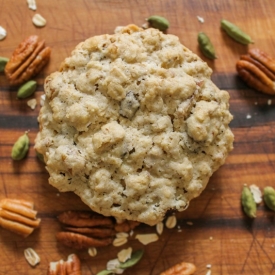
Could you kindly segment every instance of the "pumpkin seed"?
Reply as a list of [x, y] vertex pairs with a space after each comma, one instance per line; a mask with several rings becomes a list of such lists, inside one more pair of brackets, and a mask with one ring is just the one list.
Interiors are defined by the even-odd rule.
[[0, 57], [0, 72], [4, 72], [5, 67], [9, 60], [9, 59], [4, 57]]
[[169, 25], [169, 21], [165, 18], [161, 16], [155, 15], [151, 16], [146, 20], [149, 22], [150, 27], [151, 27], [161, 30], [159, 31], [164, 31], [168, 29], [170, 24]]
[[215, 59], [217, 58], [216, 56], [214, 47], [210, 39], [204, 32], [200, 32], [198, 35], [198, 40], [199, 46], [202, 52], [207, 58], [211, 59]]
[[17, 97], [21, 99], [23, 99], [28, 97], [32, 95], [35, 91], [37, 86], [37, 82], [32, 80], [31, 80], [27, 82], [22, 85], [19, 89], [17, 93]]
[[250, 190], [247, 186], [244, 186], [243, 189], [241, 197], [241, 201], [242, 203], [243, 209], [247, 216], [251, 218], [255, 218], [256, 217], [256, 213], [257, 209], [256, 203]]
[[13, 146], [11, 154], [12, 159], [15, 160], [19, 160], [23, 159], [26, 155], [29, 149], [29, 143], [28, 132], [24, 132], [26, 133], [18, 138], [18, 139]]
[[274, 188], [268, 186], [264, 188], [264, 197], [263, 195], [264, 201], [265, 203], [268, 208], [274, 211], [275, 211], [275, 192]]
[[112, 270], [103, 270], [98, 273], [95, 275], [105, 275], [114, 274]]
[[121, 263], [119, 267], [123, 269], [125, 269], [131, 267], [137, 263], [138, 263], [141, 258], [142, 258], [144, 251], [142, 250], [138, 250], [134, 252], [131, 256], [131, 258], [124, 263]]
[[221, 19], [221, 28], [232, 38], [236, 41], [242, 44], [247, 45], [251, 43], [254, 43], [249, 35], [247, 34], [234, 24], [228, 21], [223, 19], [222, 21]]

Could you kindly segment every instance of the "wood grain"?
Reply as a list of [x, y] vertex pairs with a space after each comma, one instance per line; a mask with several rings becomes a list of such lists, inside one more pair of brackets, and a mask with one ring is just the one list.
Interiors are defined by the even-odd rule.
[[[77, 0], [71, 1], [37, 0], [37, 10], [47, 21], [46, 27], [39, 29], [33, 26], [31, 19], [35, 12], [28, 9], [26, 1], [0, 0], [0, 25], [9, 32], [5, 40], [0, 41], [0, 56], [10, 56], [16, 46], [28, 35], [37, 34], [46, 40], [46, 44], [52, 48], [52, 55], [50, 63], [37, 78], [39, 85], [35, 97], [39, 101], [43, 91], [43, 82], [46, 75], [58, 69], [59, 65], [78, 43], [91, 36], [106, 33], [112, 33], [116, 26], [132, 23], [142, 25], [146, 17], [155, 14], [165, 16], [171, 23], [168, 33], [179, 36], [181, 42], [205, 60], [213, 70], [213, 81], [219, 88], [227, 90], [230, 94], [230, 109], [234, 117], [231, 126], [235, 136], [234, 149], [223, 166], [212, 177], [208, 185], [199, 198], [193, 200], [185, 212], [177, 213], [178, 227], [173, 229], [165, 229], [158, 242], [145, 246], [145, 256], [139, 264], [123, 274], [156, 275], [180, 261], [193, 262], [197, 267], [197, 274], [207, 274], [206, 264], [212, 264], [212, 274], [275, 274], [275, 235], [274, 214], [262, 204], [258, 207], [257, 217], [253, 222], [245, 217], [240, 206], [240, 194], [243, 183], [256, 184], [262, 188], [268, 185], [275, 186], [275, 98], [259, 93], [248, 87], [236, 76], [235, 64], [240, 55], [246, 53], [249, 47], [257, 47], [275, 56], [274, 30], [275, 22], [275, 6], [272, 0], [247, 1], [221, 0], [198, 1], [178, 0], [163, 0], [159, 1], [147, 0]], [[87, 208], [78, 197], [70, 193], [60, 193], [48, 183], [48, 175], [41, 162], [37, 160], [33, 147], [36, 134], [38, 130], [37, 117], [40, 106], [33, 110], [26, 106], [27, 100], [17, 100], [16, 89], [9, 86], [3, 74], [0, 75], [0, 197], [20, 198], [33, 200], [42, 220], [41, 227], [25, 240], [0, 228], [0, 274], [45, 274], [49, 262], [67, 258], [70, 253], [76, 252], [60, 245], [56, 242], [55, 233], [61, 229], [55, 217], [62, 211], [71, 209], [86, 210]], [[125, 246], [117, 248], [113, 247], [100, 248], [95, 258], [90, 257], [86, 251], [77, 252], [82, 262], [83, 275], [94, 274], [105, 268], [107, 261], [114, 258], [121, 249], [132, 246], [134, 250], [144, 247], [132, 238]], [[222, 18], [234, 22], [251, 35], [256, 44], [247, 47], [235, 42], [220, 29], [219, 23]], [[10, 157], [11, 148], [15, 140], [26, 130], [30, 131], [31, 148], [27, 158], [19, 162], [13, 162]], [[201, 30], [209, 35], [216, 49], [218, 59], [214, 61], [206, 60], [199, 51], [197, 43], [197, 34]], [[41, 258], [41, 263], [35, 268], [30, 267], [23, 256], [23, 250], [28, 247], [35, 249]], [[153, 233], [156, 229], [142, 225], [136, 229], [137, 233]], [[196, 16], [204, 17], [205, 23], [201, 25]]]

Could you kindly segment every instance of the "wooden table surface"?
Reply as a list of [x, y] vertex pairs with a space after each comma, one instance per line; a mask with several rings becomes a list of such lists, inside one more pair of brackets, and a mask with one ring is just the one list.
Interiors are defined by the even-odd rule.
[[[240, 203], [240, 195], [243, 184], [257, 184], [261, 189], [268, 185], [275, 186], [275, 98], [258, 92], [246, 86], [236, 75], [235, 64], [241, 54], [246, 53], [249, 48], [257, 47], [275, 57], [275, 5], [273, 0], [195, 0], [164, 0], [160, 1], [146, 0], [76, 0], [72, 1], [58, 0], [37, 1], [37, 12], [46, 18], [48, 24], [43, 28], [36, 28], [31, 20], [35, 12], [28, 9], [26, 0], [0, 0], [0, 25], [6, 29], [8, 34], [5, 40], [0, 41], [0, 56], [9, 57], [15, 48], [23, 39], [32, 34], [37, 34], [46, 40], [46, 44], [52, 48], [52, 56], [49, 64], [37, 78], [39, 84], [35, 97], [38, 101], [43, 93], [43, 81], [48, 74], [58, 69], [59, 65], [78, 43], [91, 36], [112, 32], [116, 26], [134, 23], [141, 26], [147, 16], [157, 14], [166, 17], [172, 24], [167, 32], [178, 36], [182, 43], [205, 60], [213, 70], [213, 81], [219, 88], [227, 90], [230, 94], [230, 109], [235, 118], [230, 125], [235, 136], [234, 149], [223, 166], [212, 177], [207, 187], [199, 198], [193, 200], [185, 212], [177, 213], [178, 225], [175, 229], [165, 229], [159, 240], [144, 247], [133, 237], [125, 246], [116, 248], [112, 246], [98, 249], [98, 255], [93, 258], [85, 251], [77, 251], [64, 247], [56, 242], [55, 233], [61, 229], [56, 219], [57, 214], [65, 210], [74, 209], [88, 209], [77, 196], [70, 193], [60, 193], [48, 183], [48, 175], [41, 162], [37, 160], [33, 147], [36, 134], [38, 130], [37, 117], [40, 106], [32, 111], [26, 104], [27, 100], [17, 100], [15, 88], [11, 88], [1, 72], [0, 77], [0, 198], [20, 198], [33, 200], [42, 220], [41, 227], [30, 236], [24, 239], [0, 228], [0, 274], [46, 274], [48, 262], [66, 258], [71, 253], [77, 252], [81, 260], [83, 274], [94, 274], [105, 268], [107, 261], [116, 257], [118, 251], [131, 245], [134, 249], [145, 248], [145, 255], [139, 264], [128, 270], [123, 274], [144, 275], [156, 275], [171, 266], [181, 261], [193, 262], [197, 267], [197, 274], [207, 274], [206, 264], [211, 264], [212, 274], [275, 274], [275, 234], [274, 213], [268, 210], [263, 204], [259, 205], [256, 219], [252, 221], [244, 216]], [[227, 36], [220, 28], [220, 21], [223, 18], [233, 22], [249, 33], [256, 43], [247, 47], [237, 43]], [[10, 159], [11, 148], [16, 139], [26, 130], [30, 130], [31, 147], [27, 158], [22, 161], [14, 162]], [[211, 38], [219, 58], [213, 62], [203, 57], [199, 51], [197, 43], [197, 34], [201, 31], [206, 32]], [[23, 250], [31, 246], [41, 257], [41, 263], [34, 268], [30, 267], [23, 256]], [[136, 229], [135, 233], [154, 233], [156, 228], [142, 225]], [[205, 21], [203, 24], [198, 21], [197, 16], [203, 17]]]

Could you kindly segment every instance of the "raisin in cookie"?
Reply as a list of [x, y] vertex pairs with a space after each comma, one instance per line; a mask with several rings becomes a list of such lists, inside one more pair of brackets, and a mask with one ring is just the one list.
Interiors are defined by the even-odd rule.
[[188, 205], [190, 200], [198, 196], [206, 186], [211, 175], [224, 163], [227, 156], [233, 147], [233, 135], [228, 125], [232, 119], [229, 109], [229, 93], [218, 89], [210, 79], [212, 71], [200, 58], [180, 43], [178, 37], [164, 34], [153, 28], [143, 30], [133, 25], [117, 28], [115, 34], [95, 36], [79, 44], [61, 66], [60, 70], [48, 76], [45, 82], [46, 101], [39, 114], [40, 131], [37, 135], [35, 149], [44, 156], [46, 167], [50, 175], [49, 182], [61, 191], [73, 191], [94, 211], [122, 219], [135, 220], [152, 225], [162, 220], [168, 209], [184, 210]]

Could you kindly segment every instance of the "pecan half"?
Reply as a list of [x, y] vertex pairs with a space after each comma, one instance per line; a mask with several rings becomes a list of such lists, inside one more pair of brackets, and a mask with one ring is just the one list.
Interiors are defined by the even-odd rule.
[[68, 261], [60, 260], [57, 262], [50, 262], [48, 269], [47, 275], [81, 275], [81, 263], [77, 255], [76, 254], [72, 254], [68, 256], [67, 260]]
[[257, 49], [250, 49], [247, 55], [242, 55], [239, 60], [236, 64], [236, 68], [238, 73], [243, 80], [251, 87], [257, 90], [267, 94], [274, 95], [275, 93], [275, 59], [269, 56], [261, 50]]
[[101, 227], [99, 226], [106, 227], [113, 227], [113, 221], [111, 218], [103, 216], [94, 212], [88, 211], [66, 211], [64, 212], [58, 216], [58, 220], [62, 223], [68, 225], [78, 227]]
[[98, 228], [80, 227], [81, 228], [75, 227], [64, 227], [63, 229], [67, 231], [75, 232], [76, 233], [85, 234], [91, 236], [93, 236], [99, 238], [103, 238], [110, 237], [115, 235], [115, 231], [111, 228]]
[[19, 45], [13, 53], [11, 57], [5, 67], [5, 74], [11, 85], [17, 85], [21, 84], [25, 82], [40, 72], [43, 67], [47, 64], [50, 58], [51, 50], [49, 47], [45, 47], [45, 41], [38, 42], [39, 38], [37, 35], [32, 35], [27, 38], [22, 42]]
[[35, 228], [39, 227], [41, 220], [36, 218], [37, 212], [33, 208], [34, 206], [32, 202], [25, 201], [21, 200], [11, 199], [4, 199], [0, 201], [0, 226], [3, 228], [25, 237], [29, 236], [33, 232]]
[[112, 243], [112, 238], [96, 239], [98, 238], [89, 237], [81, 234], [70, 232], [58, 232], [56, 235], [57, 241], [69, 247], [77, 249], [83, 249], [93, 247], [99, 247], [106, 246]]
[[195, 265], [191, 263], [183, 262], [180, 263], [175, 265], [163, 272], [159, 275], [190, 275], [195, 273], [196, 269]]
[[64, 245], [77, 249], [82, 249], [86, 248], [95, 247], [106, 246], [112, 243], [115, 233], [114, 228], [114, 222], [112, 218], [106, 217], [91, 211], [65, 211], [58, 216], [58, 220], [63, 224], [63, 231], [56, 234], [57, 241], [58, 241]]

